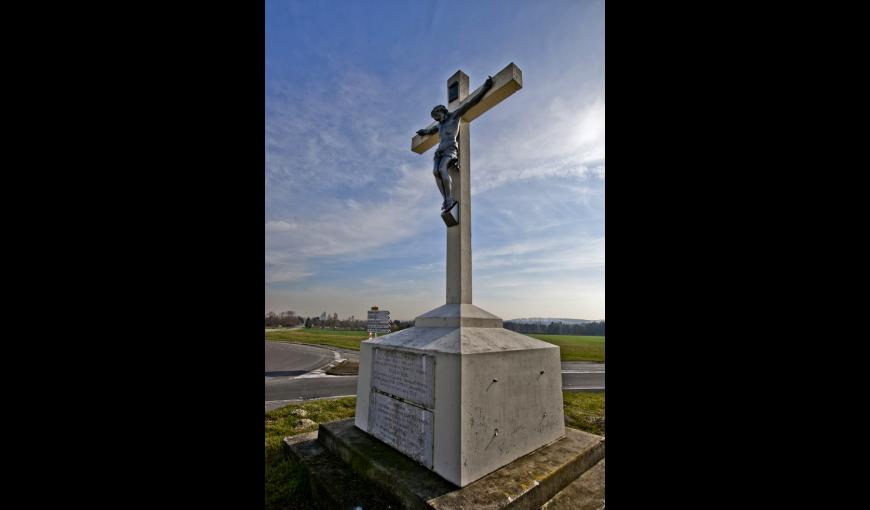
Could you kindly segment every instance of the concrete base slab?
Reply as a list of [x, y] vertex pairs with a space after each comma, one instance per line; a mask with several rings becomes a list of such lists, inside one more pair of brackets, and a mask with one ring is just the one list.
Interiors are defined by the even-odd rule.
[[555, 496], [551, 500], [541, 507], [541, 510], [602, 510], [605, 506], [605, 460], [603, 459], [591, 468]]
[[349, 419], [320, 425], [318, 441], [323, 447], [343, 460], [358, 476], [398, 500], [404, 509], [538, 509], [594, 465], [604, 458], [604, 438], [573, 429], [566, 429], [565, 437], [524, 456], [462, 488], [457, 487], [386, 444], [356, 428], [353, 419]]
[[386, 509], [390, 510], [403, 508], [389, 494], [373, 488], [371, 484], [354, 475], [351, 469], [340, 460], [325, 449], [317, 440], [317, 432], [313, 432], [285, 438], [284, 443], [288, 454], [305, 467], [312, 501], [322, 510]]

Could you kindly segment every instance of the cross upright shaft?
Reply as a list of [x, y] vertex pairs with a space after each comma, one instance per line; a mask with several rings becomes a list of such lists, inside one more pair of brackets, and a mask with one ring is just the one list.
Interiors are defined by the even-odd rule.
[[[470, 176], [470, 121], [476, 118], [522, 87], [522, 71], [512, 63], [493, 77], [493, 86], [476, 105], [472, 107], [463, 115], [458, 134], [459, 162], [459, 171], [452, 167], [449, 170], [451, 182], [451, 194], [458, 202], [458, 223], [447, 228], [446, 278], [446, 304], [472, 304], [472, 298]], [[469, 96], [469, 76], [460, 70], [448, 79], [448, 103], [447, 107], [450, 112], [456, 111]], [[412, 138], [412, 151], [421, 154], [438, 143], [439, 137], [437, 133], [430, 135], [418, 135]], [[430, 128], [438, 123], [431, 123]]]
[[[461, 122], [458, 135], [459, 155], [459, 172], [454, 166], [449, 169], [453, 197], [457, 198], [459, 202], [458, 206], [459, 224], [446, 229], [447, 242], [446, 263], [446, 304], [472, 304], [471, 230], [470, 189], [470, 129], [469, 122]], [[448, 109], [455, 110], [468, 95], [469, 77], [459, 69], [448, 81], [448, 95], [451, 87], [458, 85], [458, 95], [455, 100], [448, 103]]]

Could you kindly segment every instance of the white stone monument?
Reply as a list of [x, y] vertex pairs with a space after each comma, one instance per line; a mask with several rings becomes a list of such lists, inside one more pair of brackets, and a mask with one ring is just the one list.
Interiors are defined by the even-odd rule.
[[[464, 486], [535, 450], [565, 436], [559, 347], [503, 328], [502, 319], [471, 304], [471, 255], [469, 122], [523, 86], [521, 70], [512, 63], [493, 77], [493, 87], [463, 116], [459, 131], [460, 171], [451, 170], [453, 196], [458, 198], [453, 226], [447, 227], [447, 304], [416, 317], [415, 326], [361, 343], [355, 426], [386, 443], [458, 486]], [[458, 70], [448, 81], [449, 111], [455, 111], [468, 96], [469, 77]], [[421, 154], [438, 142], [437, 134], [413, 137], [412, 150]]]

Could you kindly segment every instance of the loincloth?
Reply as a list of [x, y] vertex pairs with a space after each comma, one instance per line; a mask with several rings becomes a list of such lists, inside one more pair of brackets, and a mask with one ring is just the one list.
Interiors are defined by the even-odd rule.
[[458, 152], [458, 148], [456, 144], [452, 144], [445, 146], [439, 146], [434, 155], [435, 169], [437, 170], [441, 162], [446, 158], [454, 163], [457, 168], [459, 165]]

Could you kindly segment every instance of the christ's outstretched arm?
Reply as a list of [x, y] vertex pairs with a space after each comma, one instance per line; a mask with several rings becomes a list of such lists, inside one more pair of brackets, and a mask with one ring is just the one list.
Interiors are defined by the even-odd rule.
[[427, 128], [421, 129], [416, 132], [418, 135], [423, 136], [434, 134], [438, 132], [438, 126], [436, 123], [436, 125], [429, 128]]
[[461, 106], [452, 114], [460, 116], [462, 116], [472, 107], [478, 103], [489, 90], [493, 85], [492, 77], [490, 76], [486, 80], [482, 89], [476, 95]]

